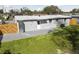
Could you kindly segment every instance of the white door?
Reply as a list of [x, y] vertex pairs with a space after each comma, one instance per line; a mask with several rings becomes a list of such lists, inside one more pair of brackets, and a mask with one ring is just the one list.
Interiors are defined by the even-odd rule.
[[33, 31], [37, 30], [37, 22], [35, 21], [27, 21], [29, 22], [24, 22], [25, 26], [25, 32], [29, 31]]

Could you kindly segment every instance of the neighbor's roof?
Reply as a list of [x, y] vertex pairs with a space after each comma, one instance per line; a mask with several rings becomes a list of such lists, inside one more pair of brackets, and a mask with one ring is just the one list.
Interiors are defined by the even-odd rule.
[[38, 20], [51, 19], [61, 19], [68, 18], [72, 18], [70, 16], [58, 15], [46, 15], [34, 16], [30, 16], [26, 15], [24, 16], [15, 16], [15, 18], [13, 19], [18, 20]]

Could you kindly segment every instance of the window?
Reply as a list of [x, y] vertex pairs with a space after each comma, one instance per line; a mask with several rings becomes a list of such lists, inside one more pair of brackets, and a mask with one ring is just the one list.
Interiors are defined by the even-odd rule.
[[41, 24], [47, 23], [47, 20], [41, 20], [41, 22], [40, 20]]
[[39, 24], [42, 24], [47, 23], [47, 20], [41, 20], [36, 22]]
[[38, 24], [40, 24], [40, 21], [37, 21]]
[[52, 19], [49, 19], [49, 23], [53, 22], [52, 21]]

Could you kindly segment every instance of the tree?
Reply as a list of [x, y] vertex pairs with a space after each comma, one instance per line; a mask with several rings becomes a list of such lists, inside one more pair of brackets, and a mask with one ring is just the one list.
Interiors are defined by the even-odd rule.
[[14, 10], [10, 10], [10, 13], [14, 13]]
[[39, 11], [35, 10], [34, 9], [33, 14], [37, 14], [38, 12]]
[[52, 6], [48, 6], [43, 9], [43, 12], [47, 14], [56, 14], [61, 12], [61, 10], [56, 6], [50, 5]]
[[3, 14], [3, 9], [0, 9], [0, 13]]
[[53, 32], [53, 34], [60, 37], [64, 37], [68, 40], [69, 40], [72, 45], [73, 49], [72, 48], [72, 52], [77, 53], [79, 53], [79, 28], [76, 24], [76, 26], [70, 26], [58, 29]]
[[21, 14], [30, 15], [32, 15], [33, 12], [27, 8], [23, 7], [25, 8], [21, 8]]
[[79, 9], [74, 8], [75, 9], [71, 9], [73, 10], [69, 12], [73, 13], [71, 14], [79, 13]]

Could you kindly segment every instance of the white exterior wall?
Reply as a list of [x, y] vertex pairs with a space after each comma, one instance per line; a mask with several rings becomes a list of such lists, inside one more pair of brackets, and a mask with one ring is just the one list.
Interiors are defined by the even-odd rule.
[[66, 21], [65, 25], [67, 26], [71, 25], [69, 24], [70, 20], [71, 19], [66, 19]]
[[51, 28], [56, 28], [57, 26], [58, 25], [56, 20], [52, 20], [51, 26], [53, 27]]
[[37, 25], [37, 29], [50, 29], [58, 27], [57, 26], [56, 20], [52, 20], [51, 24], [48, 19], [47, 22], [48, 23], [42, 24]]
[[[24, 25], [25, 29], [24, 28], [25, 32], [30, 31], [34, 31], [46, 29], [53, 29], [61, 25], [55, 20], [52, 20], [50, 23], [48, 19], [47, 22], [47, 23], [42, 24], [38, 24], [37, 21], [27, 21], [23, 22], [25, 26]], [[69, 24], [70, 19], [66, 19], [65, 25], [68, 26]], [[60, 20], [63, 22], [60, 24], [64, 23], [64, 20]], [[19, 29], [18, 30], [19, 32]]]
[[[29, 31], [34, 31], [42, 29], [52, 29], [57, 27], [60, 26], [61, 22], [62, 24], [64, 20], [62, 19], [57, 22], [56, 20], [52, 20], [52, 22], [48, 22], [50, 21], [46, 19], [50, 19], [59, 18], [64, 18], [69, 17], [71, 16], [58, 15], [41, 15], [40, 17], [38, 16], [30, 16], [27, 15], [23, 16], [15, 16], [14, 21], [15, 19], [15, 23], [17, 23], [17, 20], [19, 21], [23, 21], [22, 25], [23, 26], [20, 25], [19, 27], [19, 23], [16, 25], [18, 25], [18, 29], [19, 28], [20, 28], [20, 26], [22, 26], [21, 27], [21, 31], [20, 29], [17, 30], [19, 31], [17, 32], [23, 31], [21, 32], [26, 31], [24, 32]], [[41, 20], [47, 20], [47, 23], [39, 24], [36, 22]], [[69, 24], [69, 19], [66, 19], [66, 21], [65, 25], [68, 26]], [[33, 21], [32, 22], [32, 20], [33, 20]], [[24, 29], [22, 29], [22, 28], [23, 28]]]
[[37, 22], [35, 21], [27, 21], [29, 22], [24, 22], [25, 26], [25, 32], [30, 31], [36, 31], [37, 29]]

